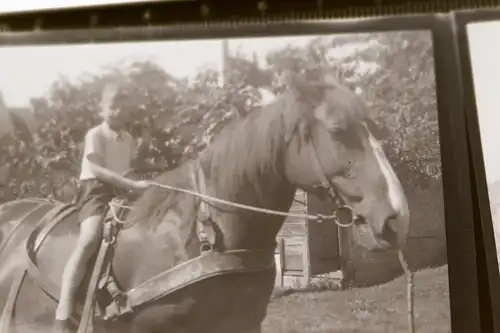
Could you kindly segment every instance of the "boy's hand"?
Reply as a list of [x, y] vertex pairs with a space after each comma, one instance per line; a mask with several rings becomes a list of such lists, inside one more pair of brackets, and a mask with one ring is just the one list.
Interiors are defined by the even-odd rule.
[[142, 192], [154, 185], [149, 181], [143, 180], [137, 180], [139, 181], [135, 181], [133, 186], [133, 190], [138, 192]]

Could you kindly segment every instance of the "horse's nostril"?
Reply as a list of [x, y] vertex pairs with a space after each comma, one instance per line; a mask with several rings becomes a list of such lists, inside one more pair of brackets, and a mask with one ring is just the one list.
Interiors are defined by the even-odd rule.
[[387, 221], [387, 223], [391, 223], [389, 222], [393, 221], [397, 220], [399, 216], [398, 215], [396, 212], [393, 212], [392, 215], [388, 216]]

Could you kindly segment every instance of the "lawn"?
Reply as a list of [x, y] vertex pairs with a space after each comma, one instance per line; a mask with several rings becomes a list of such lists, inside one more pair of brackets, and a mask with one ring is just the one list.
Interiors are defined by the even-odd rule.
[[[279, 297], [273, 299], [268, 309], [268, 314], [263, 326], [263, 333], [306, 333], [310, 332], [319, 333], [408, 333], [407, 301], [406, 290], [406, 278], [402, 276], [386, 284], [375, 287], [342, 291], [299, 292]], [[447, 266], [440, 268], [423, 270], [415, 274], [415, 318], [416, 332], [435, 333], [451, 333], [450, 322], [448, 276]]]

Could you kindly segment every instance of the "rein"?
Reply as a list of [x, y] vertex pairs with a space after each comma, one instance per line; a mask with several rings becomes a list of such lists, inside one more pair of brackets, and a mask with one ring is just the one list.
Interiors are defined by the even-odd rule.
[[[270, 215], [275, 215], [279, 216], [301, 218], [313, 220], [320, 222], [327, 220], [334, 219], [337, 224], [342, 227], [351, 226], [343, 224], [338, 221], [337, 214], [327, 215], [319, 214], [315, 215], [307, 214], [289, 213], [281, 211], [255, 207], [249, 205], [241, 204], [207, 195], [199, 193], [195, 191], [179, 188], [168, 185], [155, 182], [151, 182], [152, 185], [163, 189], [170, 190], [192, 195], [211, 202], [227, 205], [233, 207]], [[117, 213], [115, 209], [118, 208], [132, 209], [132, 207], [117, 202], [121, 199], [118, 197], [112, 200], [109, 204], [114, 218], [120, 223], [128, 223], [118, 218]]]
[[[208, 195], [195, 191], [176, 187], [156, 182], [150, 182], [151, 185], [164, 189], [178, 192], [188, 194], [213, 203], [223, 204], [234, 208], [238, 208], [259, 213], [278, 216], [289, 217], [312, 220], [321, 223], [327, 220], [332, 220], [340, 227], [346, 228], [352, 226], [356, 218], [352, 209], [350, 206], [343, 204], [339, 204], [339, 207], [330, 215], [318, 214], [314, 215], [285, 212], [242, 204]], [[332, 199], [338, 198], [338, 195], [326, 178], [322, 170], [314, 145], [313, 144], [311, 151], [311, 155], [313, 162], [315, 171], [321, 183], [321, 186], [328, 189]], [[116, 221], [121, 224], [128, 224], [132, 222], [121, 220], [118, 216], [116, 209], [126, 209], [131, 210], [132, 206], [121, 204], [122, 198], [117, 197], [109, 202], [110, 211]], [[338, 217], [337, 210], [343, 210], [341, 209], [347, 210], [351, 216], [349, 223], [342, 223]]]

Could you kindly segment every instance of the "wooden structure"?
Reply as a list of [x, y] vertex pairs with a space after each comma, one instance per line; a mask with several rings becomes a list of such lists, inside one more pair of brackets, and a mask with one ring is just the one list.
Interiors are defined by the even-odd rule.
[[[335, 223], [326, 221], [322, 223], [298, 218], [287, 218], [277, 237], [276, 261], [277, 265], [277, 285], [283, 287], [293, 285], [307, 286], [313, 277], [317, 275], [335, 272], [339, 272], [339, 280], [341, 280], [342, 262], [342, 239], [345, 235], [345, 230], [340, 229]], [[294, 203], [289, 211], [293, 213], [308, 214], [312, 215], [319, 214], [330, 215], [333, 209], [329, 204], [310, 194], [297, 190]]]

